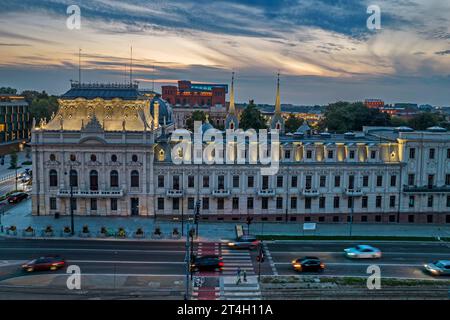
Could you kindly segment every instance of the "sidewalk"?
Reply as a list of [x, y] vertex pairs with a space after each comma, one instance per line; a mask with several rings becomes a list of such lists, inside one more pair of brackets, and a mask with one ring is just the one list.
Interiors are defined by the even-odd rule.
[[[139, 228], [143, 228], [149, 239], [156, 225], [160, 227], [165, 239], [169, 239], [173, 228], [178, 228], [180, 233], [182, 229], [181, 221], [166, 221], [158, 219], [141, 217], [86, 217], [74, 216], [76, 235], [81, 231], [83, 226], [87, 225], [93, 235], [98, 233], [103, 226], [117, 232], [119, 227], [123, 227], [128, 234], [128, 238], [132, 238], [132, 234]], [[352, 236], [383, 236], [450, 237], [450, 225], [386, 224], [353, 224]], [[61, 216], [58, 220], [51, 216], [31, 216], [31, 200], [27, 200], [14, 206], [1, 217], [2, 226], [8, 227], [14, 225], [19, 231], [32, 225], [37, 234], [50, 224], [53, 228], [58, 237], [65, 226], [70, 226], [70, 216]], [[250, 233], [260, 235], [306, 235], [329, 236], [349, 236], [349, 224], [317, 224], [317, 231], [303, 231], [301, 223], [288, 223], [280, 222], [278, 223], [253, 223], [250, 227]], [[201, 222], [199, 224], [199, 240], [217, 241], [235, 238], [235, 228], [237, 224], [243, 225], [245, 232], [247, 228], [245, 221], [237, 222]], [[187, 224], [185, 221], [184, 229], [185, 233]]]
[[[7, 169], [10, 167], [10, 155], [5, 155], [4, 165], [0, 165], [0, 182], [9, 179], [13, 178], [14, 175], [15, 177], [15, 170], [11, 169]], [[18, 174], [25, 171], [26, 167], [27, 168], [31, 169], [31, 165], [25, 166], [21, 164], [26, 161], [31, 161], [31, 158], [29, 159], [26, 158], [26, 153], [24, 152], [19, 152], [17, 153], [18, 157], [17, 165], [22, 168], [18, 169]]]

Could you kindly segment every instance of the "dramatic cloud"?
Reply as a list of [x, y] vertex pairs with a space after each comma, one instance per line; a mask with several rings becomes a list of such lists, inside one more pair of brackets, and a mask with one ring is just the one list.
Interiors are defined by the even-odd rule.
[[279, 69], [283, 76], [283, 102], [303, 104], [325, 103], [343, 98], [354, 100], [377, 96], [388, 101], [411, 101], [450, 104], [450, 91], [444, 89], [449, 80], [450, 2], [434, 0], [380, 0], [375, 3], [380, 6], [382, 29], [373, 31], [366, 28], [367, 7], [374, 3], [368, 0], [243, 0], [212, 1], [200, 0], [143, 1], [81, 0], [77, 2], [82, 11], [82, 30], [67, 30], [66, 25], [66, 8], [74, 2], [67, 0], [3, 0], [0, 21], [0, 72], [11, 75], [0, 79], [0, 85], [15, 86], [22, 88], [42, 88], [54, 93], [62, 93], [67, 87], [65, 80], [77, 77], [78, 48], [82, 48], [83, 79], [87, 81], [125, 81], [128, 70], [131, 44], [133, 48], [135, 78], [147, 86], [155, 84], [157, 90], [161, 84], [183, 78], [200, 81], [229, 82], [231, 70], [237, 71], [238, 99], [272, 103], [276, 73]]

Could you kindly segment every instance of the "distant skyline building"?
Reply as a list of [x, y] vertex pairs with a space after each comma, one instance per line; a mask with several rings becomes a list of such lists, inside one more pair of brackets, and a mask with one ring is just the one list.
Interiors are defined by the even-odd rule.
[[29, 140], [30, 134], [30, 125], [29, 127], [30, 117], [28, 109], [28, 104], [23, 96], [12, 94], [0, 94], [0, 154], [4, 154], [19, 149]]
[[162, 98], [170, 104], [178, 106], [202, 106], [209, 107], [218, 105], [225, 106], [226, 95], [228, 92], [228, 84], [194, 83], [187, 80], [178, 80], [178, 86], [162, 86]]

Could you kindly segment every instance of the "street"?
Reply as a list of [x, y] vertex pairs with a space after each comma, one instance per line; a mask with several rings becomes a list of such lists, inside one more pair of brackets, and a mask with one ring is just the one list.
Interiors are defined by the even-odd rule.
[[[57, 254], [65, 258], [69, 265], [78, 265], [83, 276], [89, 276], [92, 281], [100, 277], [104, 279], [114, 277], [114, 288], [116, 288], [116, 277], [123, 279], [122, 283], [135, 283], [134, 289], [142, 287], [148, 289], [147, 282], [171, 280], [182, 282], [185, 274], [185, 243], [181, 241], [161, 241], [141, 242], [137, 241], [73, 240], [23, 240], [2, 238], [0, 242], [0, 288], [6, 283], [10, 285], [19, 283], [22, 287], [33, 286], [45, 287], [39, 277], [50, 283], [49, 276], [59, 280], [55, 282], [63, 286], [67, 277], [64, 270], [26, 274], [20, 270], [21, 263], [40, 256]], [[422, 271], [423, 263], [450, 258], [450, 246], [440, 243], [396, 242], [370, 242], [383, 251], [383, 258], [376, 260], [349, 260], [342, 255], [342, 249], [357, 244], [352, 242], [304, 241], [302, 242], [274, 242], [265, 244], [265, 254], [266, 258], [261, 267], [261, 275], [296, 275], [291, 266], [291, 260], [303, 256], [318, 256], [326, 265], [326, 270], [318, 276], [325, 277], [337, 276], [368, 277], [367, 270], [368, 265], [377, 264], [381, 269], [381, 278], [407, 278], [439, 281], [450, 279], [446, 277], [432, 277]], [[210, 242], [196, 243], [195, 252], [206, 254], [217, 253], [224, 257], [225, 265], [223, 273], [203, 271], [197, 274], [206, 279], [206, 288], [220, 288], [222, 278], [234, 278], [238, 266], [246, 271], [249, 277], [256, 277], [258, 270], [258, 263], [256, 259], [257, 251], [237, 250], [229, 250], [224, 243]], [[8, 294], [8, 290], [3, 287], [0, 291], [0, 299]], [[214, 293], [206, 292], [205, 298], [214, 298]], [[44, 294], [51, 295], [54, 291], [50, 290]], [[108, 281], [102, 280], [106, 287]]]

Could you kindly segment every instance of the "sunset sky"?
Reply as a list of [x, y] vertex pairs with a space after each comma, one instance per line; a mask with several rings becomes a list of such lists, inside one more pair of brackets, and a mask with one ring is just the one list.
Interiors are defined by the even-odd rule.
[[[201, 0], [150, 1], [134, 0], [113, 1], [107, 0], [0, 0], [0, 86], [11, 86], [20, 89], [45, 90], [53, 94], [61, 94], [69, 88], [69, 80], [78, 78], [78, 49], [82, 47], [83, 81], [125, 82], [132, 44], [134, 60], [134, 78], [140, 81], [142, 87], [151, 88], [154, 79], [156, 91], [163, 84], [185, 79], [201, 82], [230, 83], [232, 70], [236, 72], [236, 101], [243, 102], [253, 98], [257, 103], [275, 103], [276, 72], [281, 72], [282, 103], [299, 104], [324, 104], [339, 100], [353, 101], [368, 98], [380, 98], [388, 102], [411, 102], [450, 106], [450, 0], [296, 0], [275, 1], [261, 0], [231, 0], [223, 1]], [[81, 7], [81, 30], [70, 30], [66, 27], [67, 7], [75, 3]], [[375, 4], [381, 8], [381, 30], [367, 30], [367, 6]]]

